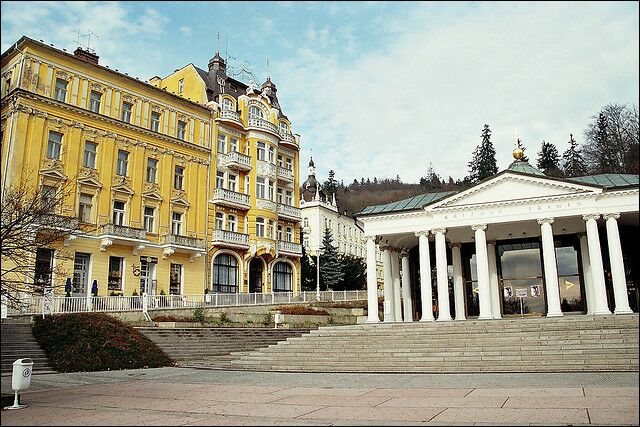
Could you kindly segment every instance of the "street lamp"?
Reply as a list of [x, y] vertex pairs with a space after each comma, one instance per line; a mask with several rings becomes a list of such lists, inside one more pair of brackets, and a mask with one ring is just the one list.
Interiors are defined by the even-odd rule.
[[321, 240], [320, 236], [321, 220], [321, 212], [318, 208], [318, 247], [316, 257], [317, 255], [316, 265], [317, 275], [316, 280], [317, 278], [316, 285], [316, 300], [319, 301], [320, 299], [320, 254]]

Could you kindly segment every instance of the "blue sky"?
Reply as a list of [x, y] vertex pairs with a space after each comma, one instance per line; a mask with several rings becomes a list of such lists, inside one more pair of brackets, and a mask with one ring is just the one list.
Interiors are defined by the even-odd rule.
[[581, 143], [586, 122], [609, 102], [638, 105], [639, 57], [638, 2], [611, 3], [325, 2], [2, 2], [1, 19], [2, 52], [24, 35], [73, 51], [78, 30], [84, 34], [91, 30], [100, 37], [90, 42], [101, 58], [101, 63], [144, 79], [166, 74], [190, 62], [204, 69], [216, 50], [218, 32], [223, 56], [227, 45], [232, 68], [247, 62], [260, 82], [266, 77], [266, 57], [270, 58], [269, 72], [277, 85], [281, 105], [302, 138], [301, 171], [304, 179], [309, 157], [312, 153], [321, 179], [325, 179], [330, 168], [346, 183], [362, 177], [400, 177], [406, 182], [417, 182], [432, 162], [435, 172], [444, 177], [464, 178], [471, 152], [479, 142], [483, 124], [490, 124], [501, 170], [510, 163], [515, 131], [522, 138], [530, 158], [535, 159], [543, 139], [556, 144], [561, 152], [566, 150], [569, 132]]

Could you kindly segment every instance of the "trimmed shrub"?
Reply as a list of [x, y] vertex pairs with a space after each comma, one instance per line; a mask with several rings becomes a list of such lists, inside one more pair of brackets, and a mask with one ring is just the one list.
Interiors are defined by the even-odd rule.
[[154, 316], [153, 321], [158, 322], [196, 322], [196, 320], [192, 317], [178, 317], [170, 315], [160, 315], [155, 317]]
[[194, 309], [193, 313], [193, 317], [195, 321], [201, 323], [205, 323], [206, 319], [204, 311], [204, 309], [200, 307]]
[[330, 315], [327, 311], [323, 309], [315, 308], [302, 305], [292, 305], [290, 306], [280, 306], [275, 309], [279, 311], [283, 314], [296, 315]]
[[154, 343], [134, 328], [106, 314], [100, 313], [80, 313], [76, 314], [51, 315], [44, 318], [36, 317], [32, 328], [34, 336], [48, 357], [51, 367], [60, 372], [84, 372], [172, 366], [176, 363]]

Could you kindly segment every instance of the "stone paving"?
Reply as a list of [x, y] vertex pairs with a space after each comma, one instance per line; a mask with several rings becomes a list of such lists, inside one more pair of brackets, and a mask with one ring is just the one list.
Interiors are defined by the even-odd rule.
[[[22, 403], [30, 405], [23, 410], [2, 412], [0, 425], [346, 425], [638, 425], [638, 373], [496, 374], [320, 374], [231, 371], [173, 368], [109, 372], [33, 375], [31, 388], [22, 396]], [[11, 392], [11, 377], [2, 376], [2, 393]]]

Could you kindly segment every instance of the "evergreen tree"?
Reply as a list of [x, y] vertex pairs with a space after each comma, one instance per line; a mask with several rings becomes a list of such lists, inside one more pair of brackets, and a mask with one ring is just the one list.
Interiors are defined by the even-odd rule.
[[343, 266], [344, 276], [333, 290], [366, 290], [366, 264], [362, 258], [351, 255], [341, 255], [340, 259]]
[[542, 170], [546, 175], [553, 176], [561, 176], [562, 174], [560, 170], [559, 159], [559, 154], [557, 149], [554, 144], [545, 142], [543, 139], [541, 150], [538, 154], [537, 165], [538, 169]]
[[[305, 247], [306, 246], [302, 245], [301, 266], [301, 285], [302, 291], [309, 291], [316, 290], [316, 270], [315, 266], [311, 263], [309, 255], [306, 252]], [[302, 228], [300, 231], [300, 241], [304, 242]]]
[[472, 153], [472, 158], [468, 164], [469, 170], [469, 176], [465, 177], [465, 181], [472, 183], [478, 182], [478, 147], [476, 147]]
[[520, 139], [518, 137], [517, 142], [517, 148], [519, 148], [522, 150], [523, 154], [521, 161], [526, 162], [530, 161], [529, 160], [529, 159], [524, 153], [526, 149]]
[[321, 250], [320, 263], [320, 271], [321, 277], [325, 290], [333, 290], [344, 277], [344, 270], [340, 255], [337, 248], [333, 244], [332, 234], [329, 228], [325, 227]]
[[481, 134], [482, 140], [480, 145], [474, 149], [471, 160], [468, 164], [469, 168], [469, 180], [472, 182], [477, 182], [492, 176], [498, 172], [495, 149], [490, 139], [491, 133], [489, 126], [485, 124]]
[[578, 148], [578, 144], [570, 133], [569, 147], [563, 154], [563, 169], [565, 177], [571, 177], [584, 176], [587, 171], [586, 165], [583, 159], [581, 152]]
[[332, 194], [336, 193], [336, 192], [338, 188], [338, 183], [336, 179], [335, 178], [335, 172], [332, 170], [330, 170], [328, 179], [324, 182], [323, 187], [324, 191], [330, 201]]

